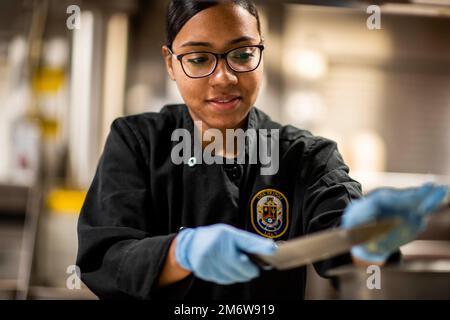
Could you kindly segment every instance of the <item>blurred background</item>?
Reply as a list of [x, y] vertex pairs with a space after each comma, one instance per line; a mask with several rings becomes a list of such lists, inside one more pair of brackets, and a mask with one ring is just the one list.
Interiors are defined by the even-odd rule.
[[[168, 1], [122, 0], [0, 0], [0, 299], [95, 299], [94, 295], [84, 286], [78, 287], [74, 266], [77, 246], [76, 226], [78, 214], [91, 181], [112, 120], [123, 115], [160, 110], [164, 104], [182, 102], [173, 82], [168, 79], [161, 55], [165, 37], [165, 11]], [[256, 1], [259, 8], [266, 47], [264, 84], [256, 105], [279, 122], [294, 125], [335, 140], [351, 170], [351, 175], [362, 183], [365, 193], [379, 186], [408, 187], [428, 181], [450, 184], [450, 0], [350, 1], [261, 1]], [[427, 229], [417, 240], [401, 248], [406, 259], [415, 257], [450, 259], [450, 211], [433, 215]], [[310, 272], [307, 298], [334, 298], [335, 294], [327, 283]], [[382, 14], [379, 21], [370, 20], [375, 11], [367, 11], [370, 5], [377, 5]]]

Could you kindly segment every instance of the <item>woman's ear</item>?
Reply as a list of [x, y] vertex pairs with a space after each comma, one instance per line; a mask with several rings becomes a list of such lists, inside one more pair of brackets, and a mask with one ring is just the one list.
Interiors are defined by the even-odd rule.
[[172, 55], [168, 47], [164, 45], [163, 47], [162, 45], [162, 52], [163, 58], [165, 62], [166, 67], [169, 77], [172, 81], [175, 81], [175, 77], [172, 63], [173, 59], [172, 60]]

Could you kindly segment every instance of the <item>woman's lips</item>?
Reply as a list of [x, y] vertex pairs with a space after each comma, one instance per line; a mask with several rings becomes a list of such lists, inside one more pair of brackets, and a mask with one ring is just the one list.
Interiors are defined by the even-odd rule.
[[206, 101], [210, 106], [219, 111], [225, 111], [234, 109], [239, 103], [241, 99], [241, 97], [232, 97], [230, 98], [221, 98], [208, 100]]

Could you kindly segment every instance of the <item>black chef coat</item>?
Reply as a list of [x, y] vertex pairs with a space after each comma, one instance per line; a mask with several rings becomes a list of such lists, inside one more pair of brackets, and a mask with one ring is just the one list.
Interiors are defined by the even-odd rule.
[[[339, 225], [344, 208], [353, 200], [361, 197], [361, 185], [349, 176], [349, 170], [339, 153], [335, 142], [291, 126], [283, 126], [271, 120], [266, 114], [254, 107], [249, 111], [246, 129], [279, 129], [279, 171], [274, 175], [261, 175], [260, 164], [216, 164], [176, 165], [171, 160], [171, 149], [178, 141], [171, 141], [172, 131], [182, 127], [193, 133], [194, 124], [185, 105], [168, 105], [158, 113], [146, 113], [118, 118], [113, 123], [93, 180], [81, 211], [78, 226], [79, 246], [77, 260], [83, 282], [100, 298], [175, 299], [304, 299], [306, 268], [302, 267], [285, 271], [270, 270], [262, 272], [261, 276], [249, 282], [230, 285], [220, 285], [201, 280], [192, 275], [176, 283], [160, 289], [157, 284], [171, 241], [182, 227], [193, 227], [223, 223], [264, 236], [264, 226], [256, 214], [265, 204], [269, 209], [278, 207], [282, 215], [282, 229], [267, 234], [276, 241], [289, 239]], [[314, 264], [315, 269], [322, 277], [329, 268], [352, 262], [349, 253]]]

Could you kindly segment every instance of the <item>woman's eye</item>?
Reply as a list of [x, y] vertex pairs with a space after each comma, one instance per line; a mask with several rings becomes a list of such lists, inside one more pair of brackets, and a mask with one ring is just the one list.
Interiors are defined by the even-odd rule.
[[209, 61], [208, 57], [194, 57], [196, 58], [191, 58], [187, 59], [188, 63], [189, 63], [193, 65], [201, 65], [207, 63]]
[[255, 56], [251, 53], [246, 52], [242, 52], [240, 53], [236, 53], [232, 55], [232, 58], [236, 60], [240, 60], [243, 61], [248, 60]]

